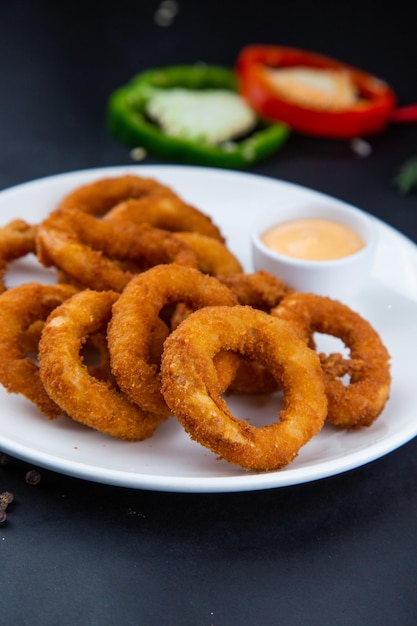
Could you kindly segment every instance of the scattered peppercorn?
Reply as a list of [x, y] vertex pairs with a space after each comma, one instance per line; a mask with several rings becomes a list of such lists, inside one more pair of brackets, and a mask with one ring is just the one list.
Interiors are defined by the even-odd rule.
[[12, 493], [10, 492], [5, 491], [5, 492], [0, 493], [0, 511], [2, 511], [6, 510], [7, 506], [13, 501], [14, 497]]
[[41, 478], [40, 474], [37, 470], [33, 469], [27, 472], [25, 476], [25, 482], [30, 485], [36, 485], [40, 482]]
[[5, 492], [0, 493], [0, 524], [2, 524], [6, 521], [7, 517], [6, 508], [7, 510], [8, 505], [12, 502], [14, 497], [12, 493], [10, 492], [5, 491]]

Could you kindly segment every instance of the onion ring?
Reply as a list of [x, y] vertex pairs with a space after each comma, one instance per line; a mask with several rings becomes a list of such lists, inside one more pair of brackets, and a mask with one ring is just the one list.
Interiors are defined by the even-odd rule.
[[[282, 468], [296, 457], [300, 448], [319, 432], [325, 421], [327, 405], [319, 358], [297, 335], [291, 324], [270, 316], [266, 313], [246, 306], [238, 305], [234, 307], [214, 306], [206, 307], [190, 315], [166, 340], [161, 365], [162, 391], [167, 404], [190, 437], [229, 462], [248, 469], [267, 471]], [[224, 399], [219, 395], [216, 388], [217, 372], [212, 358], [222, 350], [235, 351], [261, 362], [273, 373], [284, 391], [284, 405], [277, 422], [260, 428], [238, 419], [231, 414]]]
[[128, 174], [123, 176], [112, 178], [103, 178], [88, 184], [79, 187], [65, 196], [59, 204], [57, 208], [70, 209], [77, 209], [88, 214], [105, 215], [119, 204], [127, 202], [126, 206], [122, 205], [106, 217], [113, 219], [119, 219], [148, 224], [166, 230], [189, 230], [196, 231], [223, 241], [223, 238], [217, 226], [212, 222], [211, 218], [192, 206], [186, 203], [169, 187], [153, 179]]
[[158, 193], [144, 198], [127, 200], [113, 207], [105, 216], [105, 220], [127, 221], [138, 224], [146, 223], [157, 228], [174, 232], [195, 232], [210, 237], [224, 243], [224, 238], [219, 229], [213, 222], [210, 217], [195, 207], [184, 202], [175, 194], [171, 191], [170, 193]]
[[48, 418], [52, 419], [63, 413], [61, 408], [49, 397], [40, 378], [38, 365], [28, 356], [28, 352], [35, 352], [43, 322], [51, 312], [64, 301], [76, 293], [76, 289], [67, 285], [44, 285], [36, 283], [26, 283], [19, 286], [8, 289], [0, 295], [0, 381], [9, 393], [21, 394], [36, 405]]
[[163, 263], [177, 263], [195, 267], [197, 263], [196, 256], [189, 246], [175, 237], [172, 233], [151, 227], [147, 224], [136, 225], [125, 222], [109, 221], [100, 220], [79, 210], [72, 209], [55, 211], [39, 225], [37, 237], [38, 258], [43, 265], [48, 266], [55, 265], [78, 284], [97, 290], [112, 290], [121, 292], [134, 274], [118, 265], [114, 260], [121, 261], [145, 262], [147, 267]]
[[[294, 293], [286, 298], [275, 308], [271, 311], [271, 315], [292, 322], [305, 342], [309, 342], [314, 331], [338, 337], [350, 351], [350, 358], [345, 360], [339, 355], [320, 355], [325, 382], [326, 393], [328, 400], [328, 422], [337, 426], [349, 429], [370, 426], [382, 411], [389, 397], [391, 379], [388, 352], [379, 335], [369, 322], [341, 302], [313, 294]], [[350, 383], [346, 386], [339, 377], [346, 374], [350, 377]]]
[[40, 376], [49, 395], [62, 409], [72, 419], [100, 432], [120, 439], [137, 441], [150, 437], [161, 422], [161, 418], [146, 413], [128, 399], [118, 388], [114, 387], [108, 382], [94, 378], [88, 371], [80, 356], [81, 349], [88, 336], [101, 332], [106, 327], [111, 316], [112, 305], [117, 301], [118, 293], [107, 291], [98, 292], [86, 289], [80, 292], [54, 310], [45, 324], [39, 347]]
[[12, 221], [0, 228], [0, 293], [6, 290], [6, 286], [4, 280], [8, 267], [9, 263], [30, 253], [36, 254], [36, 226], [30, 225], [20, 218]]
[[160, 265], [134, 277], [126, 287], [113, 307], [113, 312], [108, 331], [108, 341], [110, 352], [112, 370], [121, 389], [136, 403], [147, 411], [167, 417], [170, 412], [161, 394], [159, 367], [150, 361], [150, 338], [158, 321], [160, 312], [168, 305], [178, 301], [190, 303], [193, 308], [200, 308], [211, 304], [236, 305], [236, 299], [227, 287], [218, 282], [215, 278], [204, 274], [195, 269], [173, 265]]
[[117, 204], [129, 198], [142, 198], [161, 193], [168, 195], [172, 195], [175, 193], [168, 187], [151, 178], [146, 178], [128, 174], [117, 177], [105, 177], [80, 186], [65, 195], [58, 205], [58, 209], [77, 209], [89, 214], [100, 215], [104, 215]]

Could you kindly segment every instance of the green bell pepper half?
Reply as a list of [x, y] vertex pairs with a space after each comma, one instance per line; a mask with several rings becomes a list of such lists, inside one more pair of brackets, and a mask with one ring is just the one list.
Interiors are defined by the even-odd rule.
[[167, 89], [179, 87], [192, 90], [217, 89], [229, 90], [237, 92], [237, 78], [233, 71], [223, 67], [196, 64], [191, 66], [183, 65], [147, 70], [133, 77], [128, 84], [117, 89], [111, 94], [108, 103], [108, 128], [111, 134], [130, 147], [139, 147], [154, 155], [168, 159], [207, 166], [237, 169], [245, 168], [272, 154], [283, 145], [290, 131], [287, 125], [280, 123], [271, 123], [260, 119], [257, 127], [251, 134], [240, 140], [233, 140], [216, 145], [200, 140], [198, 141], [176, 136], [169, 136], [146, 116], [145, 108], [154, 88]]

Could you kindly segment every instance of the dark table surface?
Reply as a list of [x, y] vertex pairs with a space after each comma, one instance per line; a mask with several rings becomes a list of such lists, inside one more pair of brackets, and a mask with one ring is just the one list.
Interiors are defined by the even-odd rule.
[[[0, 620], [1, 624], [84, 625], [276, 625], [415, 625], [417, 618], [417, 440], [413, 440], [385, 457], [346, 473], [303, 485], [247, 493], [183, 494], [143, 491], [97, 484], [35, 467], [23, 459], [6, 458], [0, 467], [0, 490], [15, 494], [6, 522], [0, 526]], [[410, 3], [396, 2], [386, 11], [369, 2], [334, 3], [203, 0], [180, 0], [177, 15], [169, 26], [159, 26], [154, 18], [160, 2], [121, 0], [111, 3], [4, 0], [0, 7], [0, 188], [71, 170], [133, 163], [128, 150], [107, 134], [105, 123], [106, 100], [110, 92], [141, 70], [160, 65], [201, 62], [232, 65], [241, 47], [252, 42], [297, 46], [334, 56], [382, 77], [394, 87], [401, 105], [417, 100], [417, 38]], [[402, 162], [417, 153], [417, 125], [393, 126], [369, 141], [373, 152], [366, 158], [358, 157], [347, 143], [292, 135], [284, 150], [251, 169], [255, 173], [304, 185], [335, 196], [373, 213], [417, 242], [417, 195], [400, 195], [391, 182]], [[25, 474], [32, 469], [40, 471], [41, 481], [35, 485], [27, 484]], [[162, 163], [150, 156], [144, 163]]]

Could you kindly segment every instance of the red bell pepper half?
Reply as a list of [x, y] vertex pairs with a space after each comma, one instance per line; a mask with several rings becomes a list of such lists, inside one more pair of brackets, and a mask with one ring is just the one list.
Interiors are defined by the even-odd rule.
[[[242, 95], [258, 114], [275, 121], [281, 121], [289, 125], [292, 129], [301, 133], [322, 137], [345, 139], [378, 133], [385, 128], [391, 120], [396, 103], [396, 96], [388, 84], [370, 74], [331, 58], [319, 54], [288, 47], [266, 46], [246, 46], [240, 53], [236, 63], [236, 69], [239, 79], [239, 88]], [[304, 102], [300, 103], [285, 96], [277, 87], [271, 77], [269, 70], [278, 70], [284, 68], [310, 68], [341, 71], [348, 77], [357, 95], [354, 101], [345, 107], [333, 108], [328, 109]]]

